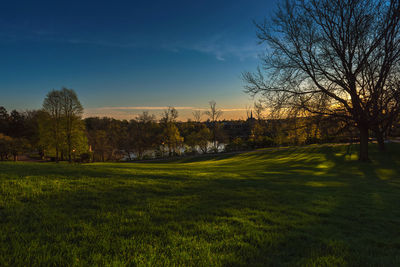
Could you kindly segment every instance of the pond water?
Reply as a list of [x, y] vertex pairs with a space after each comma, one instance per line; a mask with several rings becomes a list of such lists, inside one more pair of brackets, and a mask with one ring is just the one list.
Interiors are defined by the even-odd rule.
[[[151, 159], [167, 157], [169, 156], [168, 146], [161, 146], [157, 149], [146, 150], [143, 154], [142, 158], [147, 159]], [[183, 155], [187, 154], [188, 155], [195, 153], [196, 154], [204, 154], [200, 148], [200, 147], [196, 146], [193, 151], [191, 147], [185, 146], [181, 146], [175, 151], [179, 155]], [[130, 156], [127, 155], [121, 160], [126, 161], [138, 159], [138, 155], [135, 153], [130, 153]], [[221, 143], [219, 144], [218, 145], [218, 153], [223, 152], [225, 151], [226, 145], [226, 144]], [[213, 143], [209, 142], [207, 152], [209, 153], [213, 151], [214, 150]]]

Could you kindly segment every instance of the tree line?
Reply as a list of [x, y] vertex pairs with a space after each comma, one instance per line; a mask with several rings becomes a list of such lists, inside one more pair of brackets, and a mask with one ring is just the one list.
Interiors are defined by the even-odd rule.
[[[356, 125], [349, 124], [342, 120], [323, 115], [315, 115], [307, 117], [275, 118], [271, 117], [266, 118], [264, 114], [266, 109], [265, 104], [261, 101], [255, 103], [253, 108], [249, 110], [247, 120], [221, 120], [222, 111], [218, 109], [214, 101], [209, 102], [209, 110], [204, 112], [198, 111], [193, 111], [193, 118], [186, 121], [179, 121], [178, 111], [172, 107], [165, 110], [159, 119], [145, 111], [130, 120], [119, 120], [106, 117], [102, 118], [96, 117], [82, 119], [83, 109], [76, 93], [71, 89], [63, 88], [59, 90], [53, 90], [49, 92], [44, 100], [42, 109], [22, 112], [14, 110], [9, 113], [4, 107], [0, 107], [0, 160], [17, 160], [22, 154], [31, 159], [59, 161], [78, 161], [83, 162], [131, 160], [211, 153], [215, 153], [223, 151], [242, 151], [259, 148], [287, 145], [297, 145], [332, 142], [357, 142], [359, 133]], [[398, 117], [390, 128], [392, 135], [400, 134]]]

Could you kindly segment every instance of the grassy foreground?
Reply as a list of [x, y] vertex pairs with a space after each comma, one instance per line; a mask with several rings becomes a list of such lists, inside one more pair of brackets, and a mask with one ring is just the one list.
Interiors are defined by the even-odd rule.
[[0, 163], [0, 265], [25, 266], [39, 265], [76, 266], [110, 265], [115, 266], [144, 266], [167, 265], [196, 266], [301, 265], [400, 266], [400, 144], [391, 144], [386, 154], [379, 154], [371, 146], [373, 162], [369, 164], [356, 162], [356, 155], [346, 155], [346, 146], [328, 146], [259, 151], [237, 155], [192, 159], [166, 163], [91, 164], [82, 165], [26, 163]]

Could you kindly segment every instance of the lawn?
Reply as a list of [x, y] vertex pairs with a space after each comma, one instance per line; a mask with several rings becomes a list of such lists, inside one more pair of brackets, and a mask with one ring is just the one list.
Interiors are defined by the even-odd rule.
[[198, 266], [301, 265], [400, 266], [400, 144], [391, 144], [386, 153], [380, 154], [371, 145], [371, 163], [358, 163], [354, 149], [352, 155], [346, 154], [347, 146], [315, 146], [274, 150], [262, 150], [242, 154], [195, 158], [171, 162], [149, 163], [64, 164], [46, 163], [0, 163], [0, 265], [22, 266], [43, 265], [108, 266], [150, 266], [163, 265]]

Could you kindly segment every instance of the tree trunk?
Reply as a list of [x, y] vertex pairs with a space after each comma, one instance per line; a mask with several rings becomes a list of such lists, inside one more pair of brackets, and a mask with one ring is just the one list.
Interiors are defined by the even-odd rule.
[[384, 135], [381, 131], [377, 130], [379, 131], [376, 131], [376, 136], [378, 144], [378, 147], [380, 151], [385, 151], [385, 144]]
[[68, 160], [70, 164], [72, 161], [72, 147], [71, 136], [68, 136]]
[[365, 162], [369, 161], [368, 150], [369, 135], [369, 131], [368, 127], [364, 125], [360, 125], [359, 127], [360, 135], [360, 144], [359, 157], [359, 161]]
[[38, 154], [39, 154], [41, 160], [44, 160], [45, 154], [43, 150], [40, 150]]
[[59, 161], [59, 152], [58, 145], [56, 145], [56, 155], [55, 160], [57, 164]]

